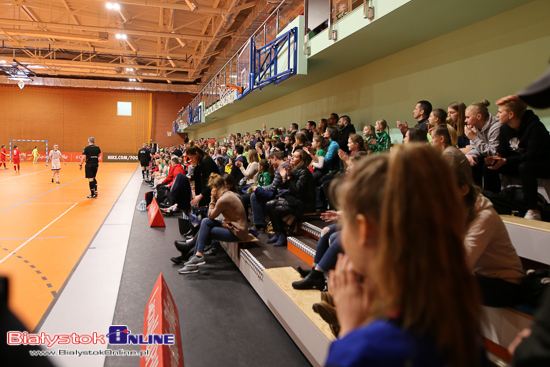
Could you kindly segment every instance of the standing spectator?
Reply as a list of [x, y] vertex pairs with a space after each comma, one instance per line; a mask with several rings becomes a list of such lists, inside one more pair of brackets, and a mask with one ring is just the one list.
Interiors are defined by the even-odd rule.
[[207, 206], [210, 201], [211, 189], [208, 185], [208, 181], [211, 174], [220, 172], [211, 157], [206, 154], [203, 150], [196, 146], [194, 146], [187, 149], [187, 156], [191, 158], [191, 163], [194, 167], [193, 176], [189, 179], [195, 183], [194, 188], [195, 196], [191, 202], [191, 206], [198, 207]]
[[317, 127], [317, 134], [323, 136], [328, 126], [328, 120], [323, 118], [323, 119], [320, 120]]
[[328, 120], [327, 118], [327, 127], [337, 127], [338, 121], [339, 123], [339, 118], [338, 114], [334, 113], [331, 113], [329, 116]]
[[308, 141], [312, 142], [315, 135], [317, 135], [316, 125], [315, 121], [308, 121], [306, 125], [306, 129], [308, 130], [308, 133], [306, 134]]

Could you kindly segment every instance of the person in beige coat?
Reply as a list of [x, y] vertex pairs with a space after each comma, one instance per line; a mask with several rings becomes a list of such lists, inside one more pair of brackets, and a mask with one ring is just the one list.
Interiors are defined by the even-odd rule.
[[[235, 193], [226, 189], [224, 180], [220, 175], [212, 173], [210, 177], [208, 184], [211, 188], [211, 200], [209, 204], [208, 217], [201, 221], [197, 239], [195, 254], [184, 265], [178, 272], [184, 274], [193, 273], [199, 270], [199, 266], [205, 264], [203, 253], [205, 246], [213, 240], [217, 240], [231, 242], [235, 242], [245, 240], [248, 236], [247, 218], [241, 201]], [[216, 219], [221, 215], [223, 220]]]

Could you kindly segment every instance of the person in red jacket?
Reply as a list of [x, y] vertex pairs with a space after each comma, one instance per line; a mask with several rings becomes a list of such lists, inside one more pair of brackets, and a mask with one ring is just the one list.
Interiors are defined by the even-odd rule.
[[180, 173], [185, 174], [185, 171], [183, 167], [180, 163], [179, 158], [175, 157], [171, 159], [171, 164], [169, 170], [169, 172], [167, 176], [159, 185], [163, 185], [169, 187], [171, 187], [174, 181], [176, 176]]

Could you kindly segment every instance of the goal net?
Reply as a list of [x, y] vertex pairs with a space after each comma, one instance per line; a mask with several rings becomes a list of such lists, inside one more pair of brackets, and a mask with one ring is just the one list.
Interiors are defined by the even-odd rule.
[[10, 139], [10, 144], [9, 148], [10, 152], [15, 148], [16, 144], [21, 153], [21, 161], [33, 161], [32, 152], [36, 146], [38, 150], [38, 162], [46, 162], [49, 147], [48, 140], [34, 140], [14, 139]]

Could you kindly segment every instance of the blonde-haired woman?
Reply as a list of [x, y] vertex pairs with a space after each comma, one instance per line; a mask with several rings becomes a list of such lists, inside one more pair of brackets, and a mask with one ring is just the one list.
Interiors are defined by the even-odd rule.
[[[329, 277], [329, 287], [335, 303], [341, 328], [340, 338], [331, 345], [326, 366], [444, 366], [449, 367], [478, 366], [482, 364], [482, 343], [479, 335], [480, 303], [475, 281], [466, 263], [463, 243], [465, 230], [465, 209], [458, 191], [453, 173], [432, 148], [426, 145], [409, 144], [397, 147], [393, 153], [372, 156], [359, 162], [346, 181], [339, 200], [343, 214], [342, 244], [347, 256], [340, 255], [336, 268]], [[412, 162], [424, 162], [420, 166]]]

